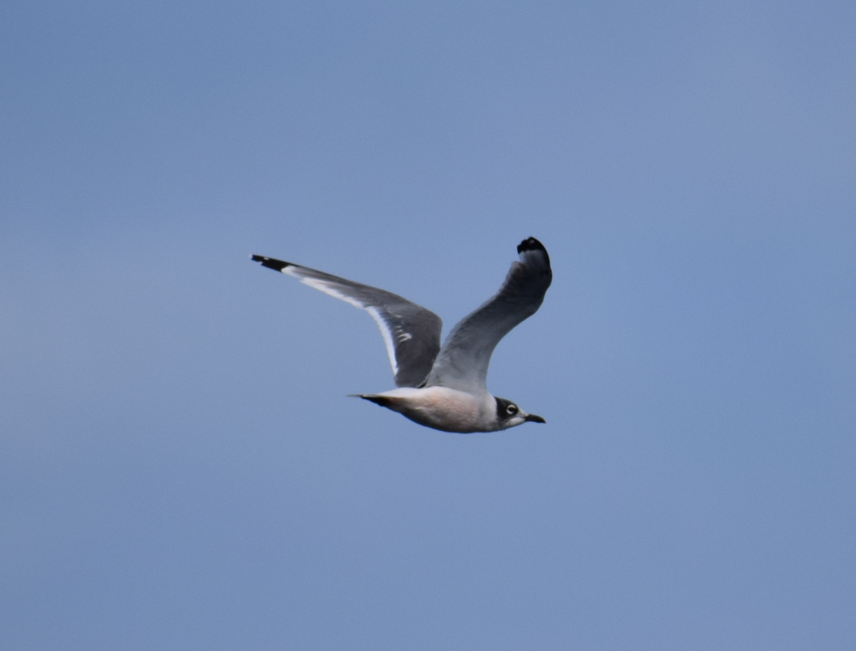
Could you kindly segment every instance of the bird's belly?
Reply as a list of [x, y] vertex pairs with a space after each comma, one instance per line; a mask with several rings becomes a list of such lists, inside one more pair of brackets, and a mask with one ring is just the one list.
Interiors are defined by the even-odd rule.
[[409, 419], [421, 425], [444, 431], [459, 433], [469, 433], [495, 430], [489, 417], [493, 400], [489, 394], [478, 396], [443, 387], [430, 387], [423, 389], [398, 389], [382, 394], [391, 398], [389, 408], [400, 413]]

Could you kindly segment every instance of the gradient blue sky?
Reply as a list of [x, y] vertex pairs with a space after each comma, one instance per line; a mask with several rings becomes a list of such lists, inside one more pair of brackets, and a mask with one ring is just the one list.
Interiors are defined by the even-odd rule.
[[[4, 648], [28, 650], [268, 649], [843, 650], [856, 649], [856, 4], [850, 2], [431, 2], [7, 2], [0, 9], [0, 620]], [[556, 277], [541, 311], [499, 344], [488, 387], [549, 420], [498, 434], [462, 436], [431, 431], [345, 394], [393, 387], [382, 341], [368, 315], [249, 262], [251, 252], [284, 258], [395, 291], [440, 313], [448, 328], [497, 289], [521, 239], [533, 235], [550, 250]]]

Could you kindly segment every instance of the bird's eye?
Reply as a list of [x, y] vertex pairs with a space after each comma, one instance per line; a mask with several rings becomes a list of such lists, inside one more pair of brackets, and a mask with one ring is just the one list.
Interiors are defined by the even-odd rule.
[[506, 409], [507, 413], [511, 416], [515, 415], [518, 411], [518, 407], [517, 406], [513, 404], [509, 404]]

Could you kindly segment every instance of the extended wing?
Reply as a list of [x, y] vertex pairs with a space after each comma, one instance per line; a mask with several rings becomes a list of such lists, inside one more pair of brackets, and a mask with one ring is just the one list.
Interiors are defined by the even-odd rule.
[[402, 387], [416, 387], [423, 382], [431, 369], [440, 348], [441, 320], [436, 314], [395, 294], [292, 263], [253, 254], [252, 259], [271, 269], [296, 277], [303, 283], [368, 312], [378, 324], [385, 343], [397, 386]]
[[447, 338], [426, 380], [426, 386], [442, 386], [474, 393], [486, 390], [486, 378], [492, 352], [500, 340], [517, 325], [537, 311], [552, 280], [552, 274], [549, 257], [545, 248], [537, 239], [529, 237], [516, 247], [521, 261], [515, 261], [498, 293], [456, 325]]

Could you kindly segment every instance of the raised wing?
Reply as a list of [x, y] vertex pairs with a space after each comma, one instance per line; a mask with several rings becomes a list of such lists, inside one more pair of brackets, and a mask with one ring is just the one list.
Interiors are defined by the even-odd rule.
[[306, 267], [263, 256], [253, 255], [252, 259], [271, 269], [296, 277], [303, 283], [368, 312], [378, 324], [385, 343], [397, 386], [402, 387], [416, 387], [423, 382], [430, 371], [440, 349], [440, 336], [442, 328], [442, 319], [432, 312], [395, 294]]
[[441, 350], [426, 381], [425, 386], [441, 386], [476, 393], [486, 390], [486, 378], [492, 352], [500, 340], [517, 325], [537, 311], [552, 280], [552, 274], [549, 257], [545, 248], [537, 239], [530, 237], [522, 242], [517, 248], [520, 260], [512, 263], [510, 271], [497, 294], [457, 324], [451, 332]]

